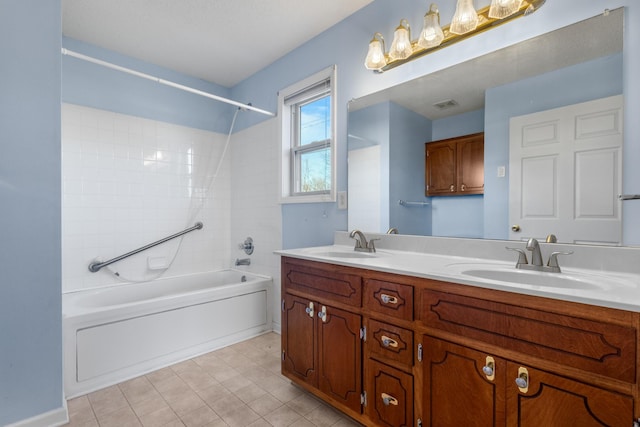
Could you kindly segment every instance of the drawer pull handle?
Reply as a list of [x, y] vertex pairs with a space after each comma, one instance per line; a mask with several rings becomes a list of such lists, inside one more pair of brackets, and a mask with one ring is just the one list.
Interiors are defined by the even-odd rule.
[[309, 317], [313, 318], [314, 314], [314, 304], [313, 302], [309, 302], [309, 306], [305, 309], [305, 311], [309, 316]]
[[381, 338], [382, 344], [385, 347], [392, 347], [397, 348], [398, 346], [398, 342], [388, 337], [383, 335]]
[[394, 397], [386, 393], [381, 393], [381, 395], [384, 405], [387, 406], [392, 405], [397, 406], [398, 404], [398, 400]]
[[323, 305], [320, 312], [318, 312], [318, 317], [321, 318], [323, 323], [325, 323], [327, 322], [327, 318], [326, 307], [324, 306]]
[[381, 297], [382, 302], [386, 304], [397, 304], [398, 302], [398, 298], [396, 297], [385, 294], [382, 294]]
[[485, 366], [483, 366], [482, 370], [483, 372], [486, 376], [488, 380], [493, 381], [495, 377], [495, 362], [492, 356], [487, 356], [485, 362]]
[[527, 369], [523, 367], [519, 367], [518, 372], [518, 376], [515, 381], [521, 393], [526, 393], [528, 392], [529, 380], [528, 371]]

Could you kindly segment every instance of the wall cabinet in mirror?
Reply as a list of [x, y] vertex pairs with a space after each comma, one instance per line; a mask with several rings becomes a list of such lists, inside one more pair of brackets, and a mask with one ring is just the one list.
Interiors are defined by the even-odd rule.
[[432, 142], [425, 143], [425, 155], [426, 161], [425, 174], [426, 196], [446, 196], [484, 194], [484, 133], [469, 135]]

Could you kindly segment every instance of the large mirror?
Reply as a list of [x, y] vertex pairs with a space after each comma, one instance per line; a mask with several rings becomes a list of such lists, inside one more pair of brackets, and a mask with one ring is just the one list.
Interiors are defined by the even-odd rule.
[[[382, 234], [393, 226], [402, 234], [498, 239], [526, 238], [513, 233], [509, 210], [510, 201], [521, 197], [509, 187], [510, 175], [519, 165], [510, 164], [509, 153], [511, 118], [612, 97], [622, 98], [623, 12], [621, 8], [429, 75], [350, 101], [348, 131], [348, 227]], [[443, 197], [425, 197], [425, 143], [484, 131], [484, 194]], [[592, 239], [580, 236], [563, 238], [562, 226], [549, 222], [549, 232], [558, 235], [558, 241], [570, 243], [595, 243]], [[609, 203], [614, 216], [621, 222], [620, 202], [616, 199]], [[612, 155], [615, 172], [621, 176], [620, 149]], [[607, 177], [605, 185], [616, 185], [615, 191], [620, 191], [621, 179]], [[589, 172], [582, 166], [581, 174], [587, 176]], [[621, 244], [613, 238], [607, 244]], [[598, 164], [584, 162], [592, 168]], [[554, 200], [564, 197], [560, 193]]]

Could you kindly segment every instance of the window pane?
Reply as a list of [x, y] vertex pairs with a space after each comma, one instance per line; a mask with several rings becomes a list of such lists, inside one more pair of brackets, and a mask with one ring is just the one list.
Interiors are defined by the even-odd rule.
[[307, 192], [328, 191], [331, 187], [331, 155], [330, 148], [326, 147], [318, 150], [300, 153], [300, 192]]
[[330, 138], [331, 123], [330, 118], [330, 94], [307, 104], [300, 105], [299, 142], [300, 147], [318, 141], [322, 141]]

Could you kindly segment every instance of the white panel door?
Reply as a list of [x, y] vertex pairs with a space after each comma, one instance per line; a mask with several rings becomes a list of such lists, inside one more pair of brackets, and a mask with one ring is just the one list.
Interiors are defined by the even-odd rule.
[[510, 170], [509, 174], [511, 239], [525, 240], [531, 237], [543, 239], [549, 234], [555, 234], [560, 242], [617, 245], [621, 243], [621, 203], [618, 198], [622, 180], [622, 96], [620, 95], [512, 118], [510, 122]]

